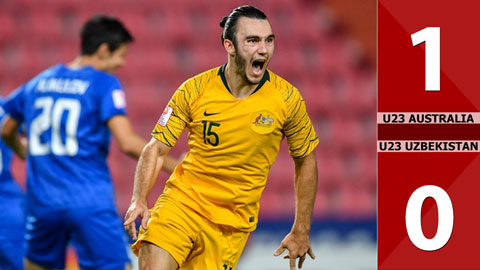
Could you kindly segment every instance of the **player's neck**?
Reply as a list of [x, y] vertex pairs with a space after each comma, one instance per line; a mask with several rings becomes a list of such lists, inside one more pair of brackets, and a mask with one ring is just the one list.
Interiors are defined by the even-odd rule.
[[98, 70], [101, 70], [101, 66], [102, 66], [98, 58], [99, 57], [94, 56], [80, 55], [71, 62], [67, 64], [68, 67], [74, 69], [82, 68], [83, 67], [90, 66]]
[[225, 70], [225, 77], [229, 87], [232, 95], [236, 98], [238, 99], [242, 99], [246, 98], [251, 94], [253, 93], [256, 88], [258, 84], [254, 85], [247, 83], [241, 74], [236, 73], [235, 68], [236, 67], [231, 66], [231, 62], [229, 62], [226, 67]]

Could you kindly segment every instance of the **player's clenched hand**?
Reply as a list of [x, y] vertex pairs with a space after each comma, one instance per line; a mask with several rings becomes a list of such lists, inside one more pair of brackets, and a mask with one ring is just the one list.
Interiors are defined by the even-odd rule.
[[295, 270], [295, 263], [297, 258], [299, 257], [298, 268], [302, 268], [307, 253], [312, 259], [316, 259], [311, 247], [308, 233], [296, 233], [290, 232], [282, 241], [279, 248], [274, 252], [274, 256], [278, 256], [282, 254], [286, 248], [288, 250], [288, 254], [283, 257], [290, 260], [290, 270]]
[[146, 202], [132, 201], [128, 209], [124, 219], [124, 226], [125, 230], [129, 233], [133, 240], [137, 240], [137, 232], [135, 224], [135, 220], [139, 217], [143, 218], [142, 219], [141, 221], [141, 225], [145, 230], [147, 227], [147, 222], [150, 216], [150, 213], [148, 209], [147, 204]]

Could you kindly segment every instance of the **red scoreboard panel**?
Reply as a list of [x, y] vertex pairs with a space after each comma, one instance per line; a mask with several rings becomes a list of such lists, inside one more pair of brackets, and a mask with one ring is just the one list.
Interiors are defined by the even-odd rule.
[[480, 241], [480, 26], [480, 0], [443, 1], [433, 0], [378, 0], [378, 140], [377, 144], [378, 160], [378, 269], [480, 269], [480, 257], [477, 245]]

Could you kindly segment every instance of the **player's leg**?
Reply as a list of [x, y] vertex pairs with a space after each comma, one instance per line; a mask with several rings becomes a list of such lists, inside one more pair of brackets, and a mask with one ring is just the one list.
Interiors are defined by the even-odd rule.
[[220, 248], [223, 252], [221, 253], [222, 261], [222, 270], [234, 270], [240, 258], [248, 239], [250, 232], [245, 232], [239, 231], [229, 226], [218, 225], [218, 227], [222, 234], [222, 241], [212, 243], [213, 246], [218, 245], [216, 248]]
[[[187, 209], [175, 200], [162, 194], [150, 212], [152, 213], [148, 222], [147, 229], [140, 228], [138, 239], [131, 247], [135, 254], [139, 255], [139, 263], [140, 269], [183, 269], [182, 266], [186, 258], [191, 252], [193, 244], [196, 240], [198, 233], [196, 221], [191, 218]], [[157, 266], [161, 268], [154, 268]]]
[[249, 232], [245, 232], [239, 231], [229, 226], [220, 225], [214, 224], [205, 219], [201, 230], [191, 254], [187, 258], [186, 263], [182, 266], [182, 270], [209, 269], [230, 270], [234, 270], [242, 253], [249, 236]]
[[77, 253], [79, 264], [81, 269], [109, 270], [116, 270], [129, 269], [129, 261], [126, 248], [126, 239], [121, 221], [114, 208], [83, 208], [81, 209], [74, 209], [68, 212], [68, 224], [72, 229], [71, 238], [71, 242]]
[[33, 213], [27, 214], [26, 235], [26, 250], [25, 269], [29, 270], [58, 269], [65, 269], [65, 264], [66, 248], [68, 240], [68, 231], [64, 219], [64, 211], [51, 211], [46, 213]]
[[24, 206], [23, 195], [20, 191], [16, 193], [12, 192], [0, 192], [0, 220], [4, 221], [6, 222], [0, 222], [0, 269], [13, 269], [17, 270], [24, 269], [23, 262], [25, 243], [24, 239], [25, 235], [25, 211]]
[[149, 242], [143, 241], [140, 247], [139, 256], [139, 270], [153, 270], [157, 269], [166, 270], [177, 270], [179, 267], [177, 263], [173, 257], [165, 250]]

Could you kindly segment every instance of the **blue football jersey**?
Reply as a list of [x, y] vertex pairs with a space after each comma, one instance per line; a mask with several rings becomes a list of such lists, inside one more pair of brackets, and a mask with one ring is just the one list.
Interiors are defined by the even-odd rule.
[[[13, 154], [12, 150], [0, 139], [0, 209], [2, 209], [0, 212], [0, 237], [0, 269], [24, 269], [23, 265], [24, 247], [24, 233], [25, 223], [24, 194], [17, 182], [13, 179], [10, 168]], [[5, 102], [0, 97], [0, 123], [4, 117], [3, 103]]]
[[[5, 144], [0, 137], [0, 197], [3, 195], [8, 196], [13, 195], [17, 196], [21, 196], [23, 193], [17, 182], [15, 182], [12, 176], [10, 167], [11, 165], [13, 151]], [[4, 101], [1, 97], [0, 100], [0, 122], [3, 120], [5, 113], [3, 109]]]
[[114, 116], [126, 114], [126, 108], [124, 92], [118, 79], [113, 75], [99, 71], [89, 66], [73, 70], [62, 64], [59, 64], [45, 71], [13, 92], [6, 101], [4, 109], [15, 120], [26, 125], [26, 135], [28, 139], [27, 172], [27, 208], [31, 210], [54, 209], [66, 209], [80, 207], [113, 207], [114, 203], [112, 183], [106, 160], [109, 149], [111, 134], [106, 122]]

